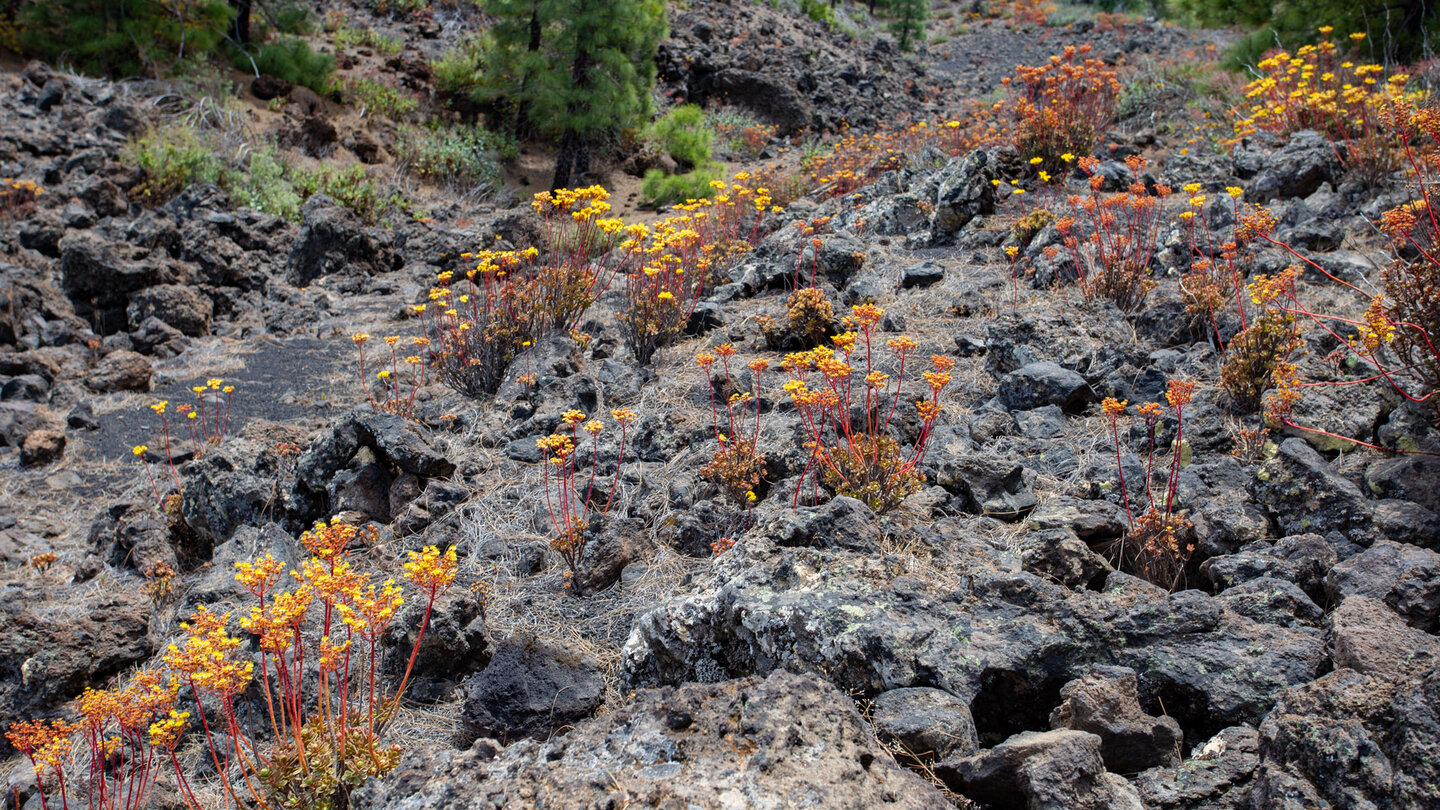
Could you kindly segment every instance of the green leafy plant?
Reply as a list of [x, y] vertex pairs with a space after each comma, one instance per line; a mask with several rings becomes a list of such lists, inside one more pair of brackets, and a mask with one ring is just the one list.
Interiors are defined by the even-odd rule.
[[497, 0], [488, 8], [496, 21], [486, 33], [486, 78], [478, 90], [481, 100], [513, 111], [516, 131], [534, 130], [559, 140], [551, 189], [569, 188], [573, 177], [588, 172], [592, 149], [622, 130], [636, 128], [651, 114], [657, 45], [667, 35], [666, 8], [662, 0]]
[[233, 202], [238, 205], [245, 206], [294, 221], [299, 219], [301, 197], [287, 177], [287, 168], [274, 147], [268, 145], [251, 153], [248, 162], [248, 171], [241, 173], [232, 173], [228, 181]]
[[646, 172], [642, 185], [641, 196], [647, 204], [658, 206], [704, 198], [710, 193], [712, 182], [718, 181], [723, 171], [723, 166], [716, 163], [710, 163], [680, 175], [667, 175], [662, 169], [652, 169]]
[[[253, 56], [253, 67], [261, 73], [267, 74], [291, 83], [305, 86], [322, 93], [328, 90], [335, 65], [335, 56], [316, 52], [303, 40], [290, 36], [262, 45]], [[252, 66], [251, 58], [242, 52], [237, 52], [231, 61], [239, 68], [248, 69]]]
[[370, 27], [360, 28], [340, 27], [334, 34], [334, 41], [337, 48], [364, 47], [369, 47], [382, 55], [389, 56], [399, 53], [403, 48], [403, 42], [398, 38], [387, 36]]
[[519, 148], [512, 139], [490, 132], [479, 126], [437, 127], [423, 127], [404, 126], [399, 130], [396, 146], [397, 157], [408, 166], [409, 170], [420, 176], [452, 183], [465, 183], [489, 193], [498, 187], [500, 179], [500, 160], [515, 158]]
[[129, 144], [124, 151], [126, 160], [145, 171], [145, 179], [136, 190], [140, 198], [154, 204], [164, 203], [194, 183], [220, 183], [226, 170], [225, 163], [215, 152], [192, 128], [177, 123], [150, 132]]
[[709, 160], [713, 149], [714, 131], [707, 123], [704, 111], [697, 105], [687, 104], [674, 107], [647, 128], [646, 137], [653, 141], [686, 169], [702, 166]]
[[459, 40], [456, 45], [446, 49], [440, 58], [429, 62], [437, 92], [443, 96], [458, 99], [473, 99], [484, 76], [484, 58], [483, 39], [475, 35], [467, 35]]
[[[925, 480], [919, 469], [933, 425], [940, 412], [939, 397], [948, 385], [954, 359], [932, 354], [933, 371], [921, 373], [931, 395], [914, 403], [923, 424], [908, 455], [889, 432], [901, 399], [908, 357], [919, 345], [905, 336], [886, 341], [897, 363], [894, 377], [876, 367], [879, 357], [872, 344], [884, 311], [872, 304], [854, 305], [844, 324], [847, 330], [832, 338], [833, 346], [787, 355], [781, 366], [791, 378], [783, 387], [801, 416], [806, 433], [805, 447], [810, 456], [797, 484], [794, 498], [797, 504], [804, 480], [814, 471], [816, 481], [835, 494], [857, 498], [879, 514], [895, 508]], [[818, 379], [812, 378], [812, 371], [818, 371]]]
[[294, 172], [294, 183], [296, 190], [305, 198], [318, 194], [325, 194], [353, 211], [368, 224], [377, 224], [383, 217], [397, 213], [410, 213], [413, 209], [412, 204], [398, 192], [384, 194], [364, 166], [357, 165], [342, 169], [331, 166], [321, 166], [314, 170], [305, 170]]
[[341, 83], [340, 90], [347, 103], [360, 108], [362, 115], [376, 115], [387, 118], [400, 119], [407, 117], [418, 109], [418, 99], [414, 96], [367, 77], [348, 77]]
[[925, 41], [925, 22], [930, 14], [930, 0], [893, 0], [892, 7], [895, 19], [890, 25], [891, 32], [896, 35], [898, 48], [903, 51], [913, 50], [916, 43]]

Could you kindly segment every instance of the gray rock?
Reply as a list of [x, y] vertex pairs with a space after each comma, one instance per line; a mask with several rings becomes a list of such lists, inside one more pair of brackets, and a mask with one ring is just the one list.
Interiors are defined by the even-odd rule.
[[1027, 411], [1047, 405], [1056, 405], [1068, 412], [1075, 412], [1096, 399], [1095, 393], [1080, 374], [1048, 361], [1040, 361], [1031, 363], [1011, 372], [1001, 379], [997, 394], [1002, 404], [1010, 411]]
[[1334, 603], [1357, 595], [1379, 600], [1392, 608], [1413, 627], [1431, 633], [1440, 629], [1440, 553], [1404, 544], [1381, 541], [1368, 550], [1334, 566], [1325, 579], [1325, 590]]
[[106, 564], [116, 568], [127, 568], [141, 574], [153, 565], [163, 563], [176, 572], [181, 568], [176, 551], [171, 545], [169, 529], [163, 517], [152, 504], [123, 502], [110, 506], [92, 522], [86, 543]]
[[41, 428], [30, 432], [21, 443], [20, 464], [25, 467], [41, 467], [58, 461], [64, 453], [66, 442], [65, 434], [59, 431]]
[[243, 439], [232, 439], [213, 447], [202, 457], [185, 465], [181, 477], [185, 481], [181, 511], [186, 524], [213, 547], [225, 542], [242, 526], [259, 526], [286, 516], [281, 505], [276, 501], [275, 475], [261, 475], [258, 462], [262, 449], [257, 443]]
[[995, 190], [990, 181], [995, 177], [995, 168], [989, 155], [977, 149], [943, 172], [938, 180], [932, 229], [932, 240], [937, 244], [946, 244], [953, 241], [956, 234], [976, 217], [993, 213], [995, 206]]
[[1290, 438], [1283, 442], [1276, 456], [1262, 465], [1252, 486], [1256, 501], [1275, 515], [1282, 531], [1292, 534], [1340, 532], [1353, 542], [1366, 545], [1373, 540], [1373, 507], [1354, 483], [1340, 474], [1313, 448], [1302, 439]]
[[1398, 498], [1412, 501], [1433, 512], [1440, 511], [1440, 459], [1426, 455], [1405, 455], [1374, 462], [1367, 467], [1365, 473], [1365, 484], [1376, 498]]
[[1109, 574], [1113, 569], [1109, 562], [1092, 550], [1069, 528], [1035, 530], [1024, 535], [1020, 543], [1021, 562], [1025, 570], [1054, 580], [1071, 588], [1083, 587]]
[[1252, 808], [1315, 806], [1397, 808], [1433, 806], [1435, 784], [1440, 784], [1440, 760], [1433, 755], [1440, 731], [1440, 668], [1432, 668], [1421, 676], [1399, 679], [1364, 674], [1351, 669], [1338, 669], [1313, 682], [1289, 689], [1260, 726], [1261, 760], [1250, 799]]
[[1217, 600], [1228, 609], [1258, 622], [1287, 626], [1298, 624], [1318, 627], [1325, 614], [1298, 585], [1291, 581], [1267, 576], [1250, 580], [1227, 589], [1218, 596]]
[[317, 194], [306, 201], [302, 208], [303, 222], [287, 263], [287, 281], [297, 286], [305, 286], [317, 279], [331, 274], [372, 275], [399, 268], [392, 246], [374, 229], [365, 228], [356, 215], [327, 196]]
[[[482, 607], [468, 589], [455, 587], [436, 598], [415, 662], [406, 698], [428, 703], [447, 699], [456, 684], [465, 678], [486, 668], [495, 652], [495, 646], [486, 628]], [[395, 621], [390, 626], [382, 641], [387, 669], [397, 681], [403, 674], [415, 644], [426, 604], [424, 599], [409, 600]]]
[[1036, 409], [1016, 412], [1014, 418], [1021, 435], [1033, 439], [1052, 439], [1063, 435], [1065, 428], [1065, 418], [1062, 409], [1057, 405], [1048, 405]]
[[1440, 639], [1406, 625], [1405, 621], [1381, 601], [1361, 596], [1348, 597], [1331, 615], [1328, 636], [1332, 659], [1336, 668], [1349, 668], [1361, 673], [1385, 676], [1402, 676], [1432, 667], [1440, 662]]
[[1264, 203], [1277, 198], [1308, 197], [1324, 183], [1337, 181], [1342, 169], [1340, 160], [1330, 140], [1320, 133], [1310, 130], [1304, 130], [1293, 134], [1284, 146], [1266, 157], [1260, 170], [1246, 187], [1245, 194], [1248, 201]]
[[1092, 733], [1100, 737], [1102, 758], [1108, 770], [1120, 773], [1134, 773], [1155, 766], [1173, 766], [1178, 764], [1182, 734], [1179, 724], [1172, 718], [1150, 716], [1141, 710], [1138, 697], [1136, 672], [1126, 667], [1096, 667], [1087, 672], [1084, 676], [1065, 685], [1060, 693], [1063, 702], [1051, 713], [1050, 722], [1053, 729], [1070, 729]]
[[577, 721], [568, 731], [545, 742], [523, 740], [498, 751], [483, 739], [467, 752], [408, 757], [387, 780], [372, 780], [350, 797], [354, 810], [377, 810], [402, 806], [419, 810], [507, 810], [521, 806], [590, 807], [622, 806], [664, 808], [769, 807], [786, 800], [834, 810], [947, 810], [951, 805], [928, 781], [898, 765], [877, 741], [846, 695], [817, 677], [778, 671], [768, 677], [642, 691], [615, 710], [597, 718]]
[[871, 719], [880, 734], [901, 744], [909, 755], [925, 761], [967, 756], [976, 752], [978, 740], [969, 707], [965, 702], [945, 691], [926, 687], [916, 687], [885, 691], [875, 698]]
[[495, 647], [493, 655], [485, 669], [465, 682], [466, 699], [461, 718], [463, 726], [471, 735], [492, 737], [505, 741], [529, 737], [545, 739], [562, 727], [588, 717], [599, 705], [604, 688], [603, 673], [598, 663], [592, 659], [529, 636], [501, 640]]
[[1037, 507], [1026, 519], [1027, 525], [1036, 530], [1059, 528], [1068, 528], [1083, 540], [1091, 541], [1122, 537], [1128, 530], [1127, 519], [1122, 507], [1104, 500], [1083, 500], [1068, 496], [1049, 498]]
[[772, 539], [778, 546], [832, 548], [838, 548], [864, 552], [878, 550], [881, 536], [879, 521], [872, 510], [863, 503], [852, 498], [841, 496], [832, 499], [822, 506], [780, 511], [757, 528], [756, 534]]
[[297, 476], [313, 492], [324, 492], [331, 478], [354, 458], [362, 447], [369, 448], [377, 460], [422, 478], [449, 476], [454, 470], [454, 465], [432, 446], [416, 425], [395, 414], [359, 410], [337, 423], [328, 434], [321, 434], [297, 460]]
[[1104, 591], [1070, 590], [1002, 563], [1006, 556], [973, 539], [958, 518], [943, 518], [926, 528], [925, 544], [949, 549], [943, 557], [948, 575], [933, 583], [895, 574], [873, 549], [781, 548], [764, 532], [753, 532], [714, 563], [713, 579], [698, 594], [669, 601], [638, 617], [622, 654], [624, 679], [638, 686], [766, 673], [780, 667], [818, 672], [849, 692], [864, 695], [913, 686], [936, 686], [970, 702], [980, 738], [1043, 724], [1052, 705], [1044, 696], [1095, 663], [1129, 666], [1138, 672], [1146, 705], [1157, 698], [1188, 729], [1207, 734], [1241, 722], [1259, 722], [1285, 687], [1313, 679], [1327, 662], [1319, 629], [1261, 624], [1226, 611], [1213, 598], [1191, 590], [1173, 594], [1119, 573], [1109, 575]]
[[1430, 548], [1440, 547], [1440, 515], [1412, 501], [1393, 499], [1375, 501], [1373, 518], [1376, 532], [1392, 541]]
[[944, 279], [944, 268], [932, 261], [924, 261], [901, 269], [901, 287], [905, 289], [929, 287], [940, 282]]
[[592, 528], [583, 556], [571, 581], [572, 586], [578, 594], [589, 594], [605, 589], [619, 581], [622, 571], [630, 564], [646, 557], [650, 549], [643, 524], [638, 520], [626, 518], [607, 517]]
[[1020, 520], [1036, 506], [1037, 500], [1033, 492], [1034, 474], [1018, 463], [988, 454], [976, 453], [955, 457], [938, 453], [926, 459], [927, 479], [944, 488], [961, 499], [961, 509], [972, 514], [984, 514], [1009, 522]]
[[137, 292], [132, 298], [126, 311], [132, 329], [138, 329], [147, 318], [156, 318], [187, 336], [196, 337], [208, 334], [213, 314], [213, 302], [189, 285], [160, 285]]
[[1106, 773], [1100, 752], [1101, 738], [1082, 731], [1058, 730], [1045, 732], [1026, 732], [1015, 736], [992, 749], [969, 757], [937, 763], [933, 771], [950, 789], [984, 805], [996, 808], [1024, 808], [1030, 810], [1138, 810], [1142, 807], [1138, 794], [1124, 779]]
[[110, 353], [100, 360], [85, 378], [86, 384], [93, 390], [103, 393], [122, 391], [150, 391], [152, 368], [150, 362], [140, 354], [126, 350], [119, 350]]
[[1259, 734], [1253, 727], [1236, 726], [1224, 730], [1209, 740], [1198, 745], [1178, 767], [1161, 767], [1148, 770], [1138, 775], [1133, 781], [1146, 807], [1156, 810], [1250, 810], [1249, 795], [1259, 761]]
[[391, 516], [389, 498], [392, 478], [383, 466], [373, 461], [355, 464], [338, 472], [332, 478], [329, 485], [330, 503], [334, 512], [356, 511], [368, 519], [382, 524], [390, 522]]

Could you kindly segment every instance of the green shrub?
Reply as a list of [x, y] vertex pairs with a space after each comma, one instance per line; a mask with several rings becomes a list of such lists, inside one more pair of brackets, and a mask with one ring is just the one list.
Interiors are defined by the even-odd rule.
[[471, 35], [463, 38], [453, 47], [447, 48], [440, 59], [432, 60], [430, 64], [437, 92], [442, 95], [460, 98], [473, 98], [483, 78], [483, 42], [482, 37]]
[[273, 146], [267, 146], [251, 153], [248, 164], [248, 171], [229, 173], [228, 180], [232, 201], [238, 206], [245, 206], [293, 221], [299, 219], [301, 197], [287, 177], [287, 167], [281, 160]]
[[210, 54], [224, 39], [235, 13], [224, 0], [196, 0], [184, 4], [150, 0], [43, 0], [22, 5], [18, 18], [24, 29], [19, 41], [24, 50], [53, 62], [64, 61], [82, 71], [100, 76], [165, 75], [180, 60]]
[[163, 203], [194, 183], [222, 183], [226, 168], [225, 163], [191, 128], [179, 125], [171, 125], [148, 133], [127, 146], [124, 156], [126, 160], [144, 170], [147, 176], [137, 190], [140, 198], [152, 204]]
[[646, 135], [685, 168], [699, 167], [710, 159], [713, 146], [714, 131], [707, 123], [703, 110], [696, 105], [688, 104], [674, 107], [647, 129]]
[[370, 47], [380, 54], [388, 56], [399, 53], [404, 46], [400, 39], [384, 35], [371, 28], [357, 28], [341, 27], [335, 32], [334, 41], [337, 49], [361, 46]]
[[890, 29], [897, 38], [897, 44], [901, 51], [911, 51], [917, 42], [923, 42], [925, 34], [925, 24], [930, 12], [930, 0], [895, 0], [891, 7], [896, 19], [890, 23]]
[[295, 189], [305, 198], [318, 194], [325, 194], [340, 204], [351, 209], [367, 224], [377, 224], [384, 218], [398, 213], [407, 214], [413, 210], [411, 203], [398, 193], [384, 194], [363, 166], [355, 165], [346, 169], [324, 166], [312, 171], [295, 171], [294, 176]]
[[[319, 93], [327, 92], [335, 65], [335, 56], [314, 52], [307, 43], [297, 38], [287, 37], [274, 42], [263, 44], [253, 56], [255, 70], [295, 84], [304, 85]], [[236, 53], [233, 63], [242, 70], [251, 68], [250, 59], [242, 53]]]
[[408, 116], [418, 108], [418, 101], [416, 97], [369, 78], [361, 77], [347, 78], [340, 88], [346, 102], [361, 109], [362, 115], [377, 115], [394, 119], [401, 119]]
[[309, 7], [296, 0], [290, 0], [276, 5], [272, 8], [262, 7], [261, 12], [269, 29], [282, 34], [297, 35], [308, 35], [316, 32], [317, 26], [313, 12]]
[[836, 15], [832, 6], [825, 0], [800, 0], [801, 11], [814, 21], [823, 23], [832, 29], [836, 23]]
[[425, 128], [406, 126], [399, 130], [396, 147], [397, 156], [415, 175], [455, 183], [468, 183], [493, 191], [500, 182], [500, 160], [514, 158], [518, 153], [518, 146], [513, 140], [476, 126], [464, 126], [449, 128]]
[[371, 0], [371, 7], [378, 13], [400, 16], [406, 16], [425, 9], [429, 7], [429, 0]]
[[646, 203], [658, 207], [688, 200], [707, 197], [712, 193], [711, 182], [720, 179], [724, 167], [717, 163], [708, 163], [682, 175], [666, 175], [662, 169], [652, 169], [646, 172], [642, 185], [642, 197]]

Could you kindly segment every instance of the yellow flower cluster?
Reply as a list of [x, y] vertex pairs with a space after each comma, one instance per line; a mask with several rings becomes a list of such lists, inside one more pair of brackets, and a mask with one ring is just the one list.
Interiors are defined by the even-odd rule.
[[[1347, 160], [1374, 168], [1393, 167], [1396, 145], [1381, 135], [1379, 125], [1395, 102], [1414, 102], [1423, 96], [1420, 92], [1408, 89], [1408, 74], [1392, 73], [1387, 78], [1384, 66], [1345, 59], [1337, 42], [1327, 39], [1316, 44], [1303, 46], [1294, 52], [1280, 51], [1256, 64], [1261, 75], [1242, 88], [1250, 107], [1234, 123], [1235, 140], [1265, 130], [1286, 134], [1303, 129], [1317, 129], [1333, 140], [1348, 143]], [[1351, 34], [1349, 40], [1357, 43], [1364, 39], [1364, 34]], [[1319, 31], [1328, 37], [1334, 28], [1323, 25]]]
[[456, 549], [452, 546], [442, 555], [435, 546], [427, 546], [419, 552], [409, 552], [409, 560], [404, 567], [405, 577], [418, 588], [432, 592], [448, 587], [454, 580], [457, 569]]
[[225, 698], [238, 694], [249, 684], [253, 676], [254, 663], [234, 661], [230, 655], [242, 644], [240, 640], [229, 635], [226, 629], [230, 613], [217, 614], [200, 605], [190, 621], [180, 625], [186, 634], [183, 646], [170, 645], [162, 659], [175, 671], [183, 675], [198, 689]]

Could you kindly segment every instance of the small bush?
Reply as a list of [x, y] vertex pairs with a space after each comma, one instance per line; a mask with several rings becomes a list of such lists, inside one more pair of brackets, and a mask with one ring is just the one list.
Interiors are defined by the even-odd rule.
[[[806, 434], [804, 446], [810, 457], [796, 487], [797, 501], [804, 479], [812, 473], [833, 494], [859, 499], [878, 514], [896, 507], [925, 480], [917, 468], [940, 409], [939, 398], [950, 381], [954, 359], [932, 354], [933, 371], [919, 373], [929, 390], [929, 396], [913, 402], [923, 422], [908, 454], [890, 433], [905, 389], [906, 360], [919, 344], [905, 336], [887, 340], [897, 374], [881, 372], [879, 349], [872, 345], [885, 310], [870, 304], [852, 306], [852, 314], [843, 321], [847, 330], [831, 339], [835, 345], [787, 355], [781, 366], [791, 378], [782, 386], [801, 415]], [[909, 376], [916, 376], [911, 364]]]
[[399, 16], [406, 16], [429, 8], [429, 0], [371, 0], [371, 6], [378, 13]]
[[235, 173], [230, 182], [232, 200], [236, 205], [245, 206], [294, 221], [299, 219], [301, 197], [287, 177], [287, 168], [273, 147], [268, 146], [250, 154], [247, 173]]
[[354, 28], [342, 27], [335, 32], [334, 41], [337, 49], [355, 47], [369, 47], [381, 54], [387, 56], [399, 53], [403, 47], [403, 43], [400, 39], [383, 35], [371, 28]]
[[704, 112], [696, 105], [688, 104], [674, 107], [647, 129], [646, 136], [655, 142], [684, 168], [689, 169], [701, 166], [710, 159], [713, 147], [714, 131], [707, 124]]
[[[292, 37], [286, 37], [274, 42], [263, 44], [254, 55], [254, 69], [291, 83], [306, 86], [319, 93], [327, 92], [335, 65], [335, 56], [313, 51], [307, 42]], [[250, 59], [242, 53], [237, 53], [232, 61], [238, 68], [247, 69], [251, 68]]]
[[716, 133], [724, 148], [734, 153], [750, 156], [759, 155], [777, 133], [777, 127], [763, 123], [746, 111], [731, 108], [707, 112], [706, 117], [706, 125]]
[[1022, 156], [1043, 158], [1038, 168], [1056, 174], [1069, 168], [1061, 155], [1087, 156], [1092, 152], [1098, 138], [1114, 117], [1121, 86], [1116, 71], [1099, 59], [1089, 58], [1090, 45], [1078, 47], [1068, 45], [1061, 54], [1038, 66], [1017, 66], [1017, 82], [1005, 79], [1012, 95], [1008, 110], [1013, 118], [1013, 143]]
[[646, 203], [658, 207], [687, 200], [700, 199], [708, 196], [711, 190], [711, 183], [718, 180], [724, 169], [720, 164], [711, 163], [681, 175], [666, 175], [660, 168], [647, 171], [642, 184], [642, 196]]
[[325, 194], [353, 211], [368, 224], [376, 224], [388, 215], [396, 213], [409, 213], [413, 206], [399, 193], [384, 194], [378, 188], [375, 181], [361, 164], [344, 169], [324, 165], [313, 171], [300, 171], [295, 173], [294, 184], [297, 191], [305, 198], [318, 194]]
[[472, 99], [483, 78], [482, 71], [484, 64], [482, 38], [473, 35], [462, 38], [454, 47], [447, 48], [440, 59], [432, 60], [430, 64], [437, 92], [443, 96], [465, 99]]
[[172, 125], [151, 132], [130, 144], [125, 151], [125, 159], [144, 170], [147, 176], [137, 189], [139, 197], [153, 204], [163, 203], [194, 183], [221, 183], [225, 173], [225, 163], [191, 128], [180, 125]]
[[498, 186], [500, 179], [499, 160], [515, 158], [519, 148], [513, 140], [478, 127], [424, 128], [406, 126], [400, 129], [396, 147], [398, 157], [418, 176], [454, 183], [464, 183], [483, 188], [487, 193]]
[[833, 6], [824, 0], [800, 0], [801, 11], [814, 21], [823, 23], [831, 28], [835, 27], [837, 20]]
[[361, 109], [362, 115], [377, 115], [394, 119], [401, 119], [407, 117], [418, 109], [418, 98], [367, 77], [346, 78], [341, 87], [341, 91], [346, 102]]
[[289, 0], [269, 9], [262, 9], [266, 23], [270, 29], [282, 34], [297, 35], [308, 35], [316, 32], [317, 24], [312, 10], [297, 0]]
[[1226, 349], [1226, 357], [1221, 369], [1221, 386], [1231, 397], [1242, 412], [1251, 413], [1259, 409], [1264, 393], [1271, 388], [1275, 369], [1301, 346], [1300, 335], [1293, 316], [1273, 310], [1266, 310], [1254, 323], [1237, 334]]

